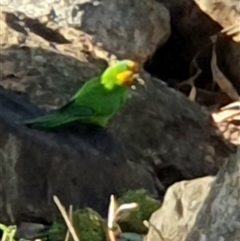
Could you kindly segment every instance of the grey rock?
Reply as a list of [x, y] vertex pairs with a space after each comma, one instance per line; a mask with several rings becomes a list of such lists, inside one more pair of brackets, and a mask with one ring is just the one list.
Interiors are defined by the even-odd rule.
[[171, 186], [166, 193], [162, 207], [154, 213], [150, 219], [150, 228], [146, 238], [147, 241], [208, 241], [208, 240], [215, 241], [219, 240], [234, 241], [239, 240], [239, 202], [240, 180], [239, 170], [240, 158], [240, 149], [236, 154], [231, 156], [226, 164], [221, 169], [217, 176], [218, 177], [206, 177], [189, 181], [182, 181]]
[[161, 182], [168, 186], [179, 180], [195, 178], [210, 174], [216, 174], [218, 167], [222, 165], [230, 152], [235, 149], [221, 138], [221, 134], [215, 129], [208, 112], [197, 104], [188, 100], [184, 95], [170, 88], [160, 80], [152, 78], [147, 74], [142, 75], [146, 83], [146, 88], [138, 86], [137, 91], [132, 91], [132, 95], [127, 105], [109, 126], [110, 130], [114, 136], [118, 136], [127, 144], [131, 147], [132, 152], [129, 153], [129, 159], [132, 155], [131, 161], [135, 159], [133, 152], [140, 154], [138, 160], [142, 159], [153, 164]]
[[95, 6], [90, 3], [79, 4], [79, 10], [82, 11], [82, 22], [79, 27], [84, 31], [93, 36], [95, 42], [99, 42], [104, 46], [102, 47], [120, 58], [126, 58], [126, 57], [134, 59], [141, 63], [145, 62], [148, 57], [155, 51], [157, 47], [162, 46], [167, 40], [170, 35], [170, 20], [168, 11], [163, 5], [151, 0], [144, 0], [140, 1], [136, 0], [129, 1], [129, 0], [116, 1], [108, 0], [99, 1], [99, 5]]
[[240, 218], [239, 214], [240, 206], [239, 198], [240, 188], [240, 147], [237, 154], [231, 156], [226, 164], [219, 172], [208, 197], [204, 203], [200, 211], [195, 224], [193, 228], [185, 241], [197, 240], [196, 241], [204, 240], [219, 241], [217, 240], [235, 241], [239, 240], [240, 234]]
[[188, 181], [184, 181], [176, 183], [169, 188], [166, 193], [164, 199], [163, 203], [161, 208], [153, 213], [149, 221], [150, 223], [150, 227], [147, 235], [146, 240], [151, 241], [184, 241], [194, 225], [195, 221], [204, 201], [205, 201], [210, 192], [211, 186], [215, 178], [213, 177], [205, 177], [201, 178]]
[[119, 58], [131, 58], [137, 60], [141, 63], [145, 62], [148, 57], [153, 54], [157, 47], [163, 45], [167, 40], [171, 33], [170, 24], [170, 20], [168, 10], [162, 5], [153, 0], [144, 0], [140, 1], [136, 0], [124, 0], [120, 1], [114, 0], [102, 0], [98, 1], [92, 0], [76, 0], [66, 1], [44, 0], [39, 1], [29, 0], [22, 0], [20, 1], [12, 0], [11, 4], [6, 4], [2, 7], [4, 11], [14, 13], [24, 13], [27, 17], [32, 19], [39, 18], [46, 16], [60, 26], [79, 29], [91, 38], [94, 45], [101, 46], [102, 49]]

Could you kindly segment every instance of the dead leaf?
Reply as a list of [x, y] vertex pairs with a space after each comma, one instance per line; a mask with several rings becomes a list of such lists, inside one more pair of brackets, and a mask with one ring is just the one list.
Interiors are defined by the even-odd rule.
[[221, 30], [221, 33], [226, 34], [228, 36], [232, 37], [232, 39], [236, 42], [240, 42], [240, 30], [239, 23], [236, 24], [236, 23], [232, 25], [224, 28], [224, 29]]
[[239, 115], [240, 117], [240, 112], [236, 110], [224, 110], [226, 111], [221, 111], [217, 113], [213, 113], [212, 116], [214, 119], [215, 123], [219, 123], [224, 121], [233, 119], [235, 116], [237, 119]]
[[220, 110], [212, 114], [213, 121], [214, 121], [221, 132], [225, 138], [229, 140], [232, 143], [236, 145], [240, 145], [240, 101], [237, 101], [221, 108]]
[[[72, 223], [73, 208], [73, 207], [71, 204], [69, 207], [69, 212], [68, 213], [70, 222]], [[70, 237], [70, 232], [68, 228], [66, 235], [65, 234], [65, 238], [64, 241], [68, 241]]]
[[[110, 198], [110, 200], [108, 212], [108, 217], [107, 221], [108, 229], [108, 239], [111, 241], [116, 241], [116, 237], [120, 231], [119, 229], [118, 231], [118, 225], [116, 225], [115, 216], [115, 214], [119, 206], [114, 195], [111, 195]], [[116, 231], [115, 229], [116, 227]]]
[[240, 120], [240, 101], [237, 101], [221, 108], [220, 109], [220, 110], [212, 114], [212, 116], [216, 124], [217, 123], [223, 122], [225, 121]]
[[228, 95], [231, 99], [231, 100], [236, 101], [240, 100], [238, 93], [232, 84], [227, 78], [221, 71], [217, 65], [217, 60], [216, 49], [215, 40], [216, 39], [212, 38], [211, 39], [213, 43], [212, 51], [211, 68], [213, 77], [213, 81], [217, 83], [221, 90]]
[[197, 91], [197, 90], [194, 83], [195, 79], [203, 72], [198, 68], [197, 73], [193, 76], [179, 84], [178, 87], [178, 88], [185, 85], [190, 85], [191, 87], [191, 88], [190, 92], [188, 96], [189, 100], [194, 101], [196, 99]]
[[64, 206], [61, 203], [57, 196], [53, 196], [53, 199], [59, 210], [65, 222], [72, 237], [74, 241], [80, 241], [80, 239], [77, 235], [75, 230], [69, 218]]
[[240, 101], [236, 101], [236, 102], [231, 103], [221, 108], [220, 110], [235, 109], [240, 110]]

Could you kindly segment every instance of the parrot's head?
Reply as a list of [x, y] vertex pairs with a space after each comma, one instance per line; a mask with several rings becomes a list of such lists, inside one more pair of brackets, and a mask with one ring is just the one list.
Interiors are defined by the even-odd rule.
[[108, 88], [112, 88], [117, 85], [119, 86], [123, 86], [130, 87], [139, 71], [139, 67], [137, 63], [131, 60], [122, 60], [108, 67], [102, 75], [101, 78], [101, 83], [105, 85]]

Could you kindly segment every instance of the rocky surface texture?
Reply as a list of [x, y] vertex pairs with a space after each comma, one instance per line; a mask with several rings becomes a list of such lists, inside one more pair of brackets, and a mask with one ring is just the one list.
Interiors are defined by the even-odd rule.
[[[166, 206], [159, 210], [165, 218], [165, 223], [175, 225], [170, 227], [164, 237], [175, 237], [176, 233], [181, 240], [188, 235], [197, 235], [193, 224], [194, 220], [200, 220], [195, 225], [202, 225], [201, 207], [208, 192], [217, 192], [216, 198], [220, 198], [229, 180], [233, 180], [233, 192], [225, 195], [230, 197], [239, 191], [237, 172], [231, 173], [229, 163], [217, 176], [224, 189], [218, 190], [214, 178], [204, 176], [215, 175], [227, 160], [237, 167], [236, 147], [223, 138], [215, 126], [208, 110], [197, 103], [189, 100], [181, 93], [170, 88], [166, 84], [143, 71], [140, 76], [145, 80], [145, 86], [136, 85], [126, 106], [112, 121], [106, 131], [94, 129], [88, 126], [75, 126], [59, 129], [53, 132], [46, 132], [28, 129], [21, 124], [22, 120], [42, 115], [47, 110], [53, 109], [63, 105], [86, 80], [97, 75], [115, 58], [132, 58], [143, 64], [153, 53], [154, 57], [146, 64], [146, 68], [151, 74], [161, 77], [164, 81], [175, 80], [181, 81], [187, 79], [193, 72], [189, 71], [189, 66], [197, 51], [201, 52], [198, 63], [203, 72], [195, 84], [203, 88], [211, 76], [209, 66], [211, 43], [208, 37], [218, 32], [222, 28], [196, 6], [193, 0], [153, 1], [155, 0], [129, 1], [106, 0], [98, 1], [55, 1], [51, 0], [37, 1], [29, 0], [5, 2], [0, 17], [1, 56], [0, 83], [4, 88], [0, 88], [0, 181], [5, 185], [0, 185], [0, 221], [5, 223], [14, 222], [26, 233], [42, 229], [50, 224], [56, 211], [53, 205], [52, 196], [56, 194], [64, 205], [72, 204], [75, 208], [88, 206], [106, 216], [109, 194], [120, 195], [130, 189], [145, 188], [152, 196], [161, 200], [169, 186], [179, 181], [186, 180], [170, 188], [165, 197]], [[238, 90], [238, 67], [237, 54], [228, 43], [233, 41], [227, 37], [218, 39], [217, 48], [219, 66]], [[214, 238], [222, 236], [227, 241], [236, 241], [232, 238], [225, 238], [230, 233], [218, 229]], [[177, 216], [175, 222], [187, 224], [178, 230], [173, 220], [175, 212]], [[229, 206], [227, 201], [216, 211], [227, 210]], [[230, 200], [233, 204], [226, 218], [236, 209], [236, 202]], [[230, 230], [239, 224], [234, 221], [229, 223]], [[155, 237], [154, 231], [150, 228], [148, 238]], [[160, 228], [162, 222], [157, 219], [153, 222]], [[219, 226], [209, 225], [209, 231]], [[211, 236], [207, 229], [204, 225], [205, 234]], [[206, 177], [188, 182], [189, 179]], [[196, 194], [195, 189], [205, 190]], [[176, 208], [168, 206], [173, 202]], [[222, 220], [220, 212], [217, 219]], [[206, 201], [207, 208], [211, 201]], [[160, 50], [154, 54], [156, 47]], [[131, 237], [140, 237], [133, 234]]]
[[[54, 1], [28, 1], [14, 1], [9, 5], [3, 6], [3, 14], [1, 14], [1, 46], [2, 50], [1, 65], [2, 74], [1, 85], [19, 92], [28, 92], [32, 101], [43, 106], [49, 105], [49, 107], [62, 105], [79, 87], [80, 83], [100, 73], [106, 66], [107, 62], [115, 58], [131, 58], [143, 62], [160, 46], [166, 41], [170, 34], [169, 14], [166, 8], [153, 0], [141, 1], [141, 4], [136, 4], [140, 1], [112, 1], [104, 0], [96, 6], [95, 1], [71, 1], [71, 3]], [[52, 75], [43, 76], [47, 67]], [[69, 66], [69, 70], [63, 70], [65, 65]], [[127, 16], [125, 9], [130, 9]], [[99, 16], [102, 11], [103, 13], [104, 18]], [[110, 51], [106, 51], [106, 46]], [[13, 63], [12, 59], [17, 59]], [[67, 77], [68, 81], [64, 81]]]
[[147, 235], [146, 240], [151, 241], [163, 241], [167, 240], [176, 241], [181, 241], [185, 240], [188, 234], [192, 228], [196, 220], [196, 218], [205, 200], [209, 194], [212, 184], [214, 180], [214, 177], [205, 177], [187, 181], [182, 181], [170, 186], [165, 195], [163, 204], [160, 209], [153, 213], [149, 221], [150, 225], [149, 231]]
[[240, 169], [240, 148], [238, 153], [232, 156], [216, 177], [206, 177], [189, 181], [182, 181], [171, 186], [166, 193], [162, 207], [154, 213], [150, 219], [150, 228], [145, 240], [150, 241], [198, 241], [202, 240], [207, 241], [209, 240], [214, 241], [220, 240], [235, 241], [239, 240], [239, 226], [240, 222], [239, 217], [239, 203], [240, 181], [239, 173]]
[[211, 191], [208, 197], [204, 203], [199, 213], [196, 223], [185, 241], [190, 241], [193, 239], [198, 241], [203, 240], [210, 240], [214, 241], [221, 240], [237, 241], [240, 236], [240, 231], [239, 227], [240, 225], [239, 210], [240, 206], [239, 202], [240, 184], [240, 147], [238, 153], [232, 156], [226, 164], [221, 170], [218, 174], [215, 181], [212, 186]]
[[[119, 58], [132, 58], [142, 63], [155, 51], [158, 46], [162, 46], [167, 40], [170, 35], [170, 21], [169, 14], [166, 8], [162, 5], [153, 0], [144, 0], [140, 2], [136, 0], [131, 1], [125, 0], [120, 1], [114, 0], [104, 0], [100, 1], [92, 0], [79, 0], [65, 1], [45, 0], [39, 1], [29, 0], [13, 1], [9, 4], [4, 6], [2, 10], [11, 13], [21, 12], [29, 18], [26, 25], [26, 19], [22, 15], [19, 22], [15, 16], [15, 25], [22, 25], [21, 27], [26, 36], [28, 32], [26, 29], [27, 27], [32, 32], [43, 37], [51, 38], [54, 43], [51, 31], [46, 28], [52, 23], [44, 22], [48, 20], [57, 23], [57, 28], [64, 29], [67, 25], [69, 33], [71, 28], [77, 29], [83, 32], [81, 38], [74, 39], [78, 41], [86, 37], [90, 39], [91, 45], [101, 53], [101, 57], [108, 59], [111, 55], [115, 55]], [[40, 23], [31, 20], [36, 18], [41, 19]], [[71, 42], [72, 36], [65, 37]], [[67, 41], [62, 39], [65, 43]]]

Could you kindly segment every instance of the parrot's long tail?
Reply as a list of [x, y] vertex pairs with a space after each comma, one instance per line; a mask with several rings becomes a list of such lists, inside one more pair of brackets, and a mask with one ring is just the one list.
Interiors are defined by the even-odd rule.
[[71, 117], [64, 115], [50, 114], [48, 115], [34, 119], [25, 121], [22, 123], [24, 124], [28, 127], [31, 128], [44, 129], [48, 129], [61, 126], [71, 122], [77, 121], [76, 120], [79, 118], [75, 117]]

